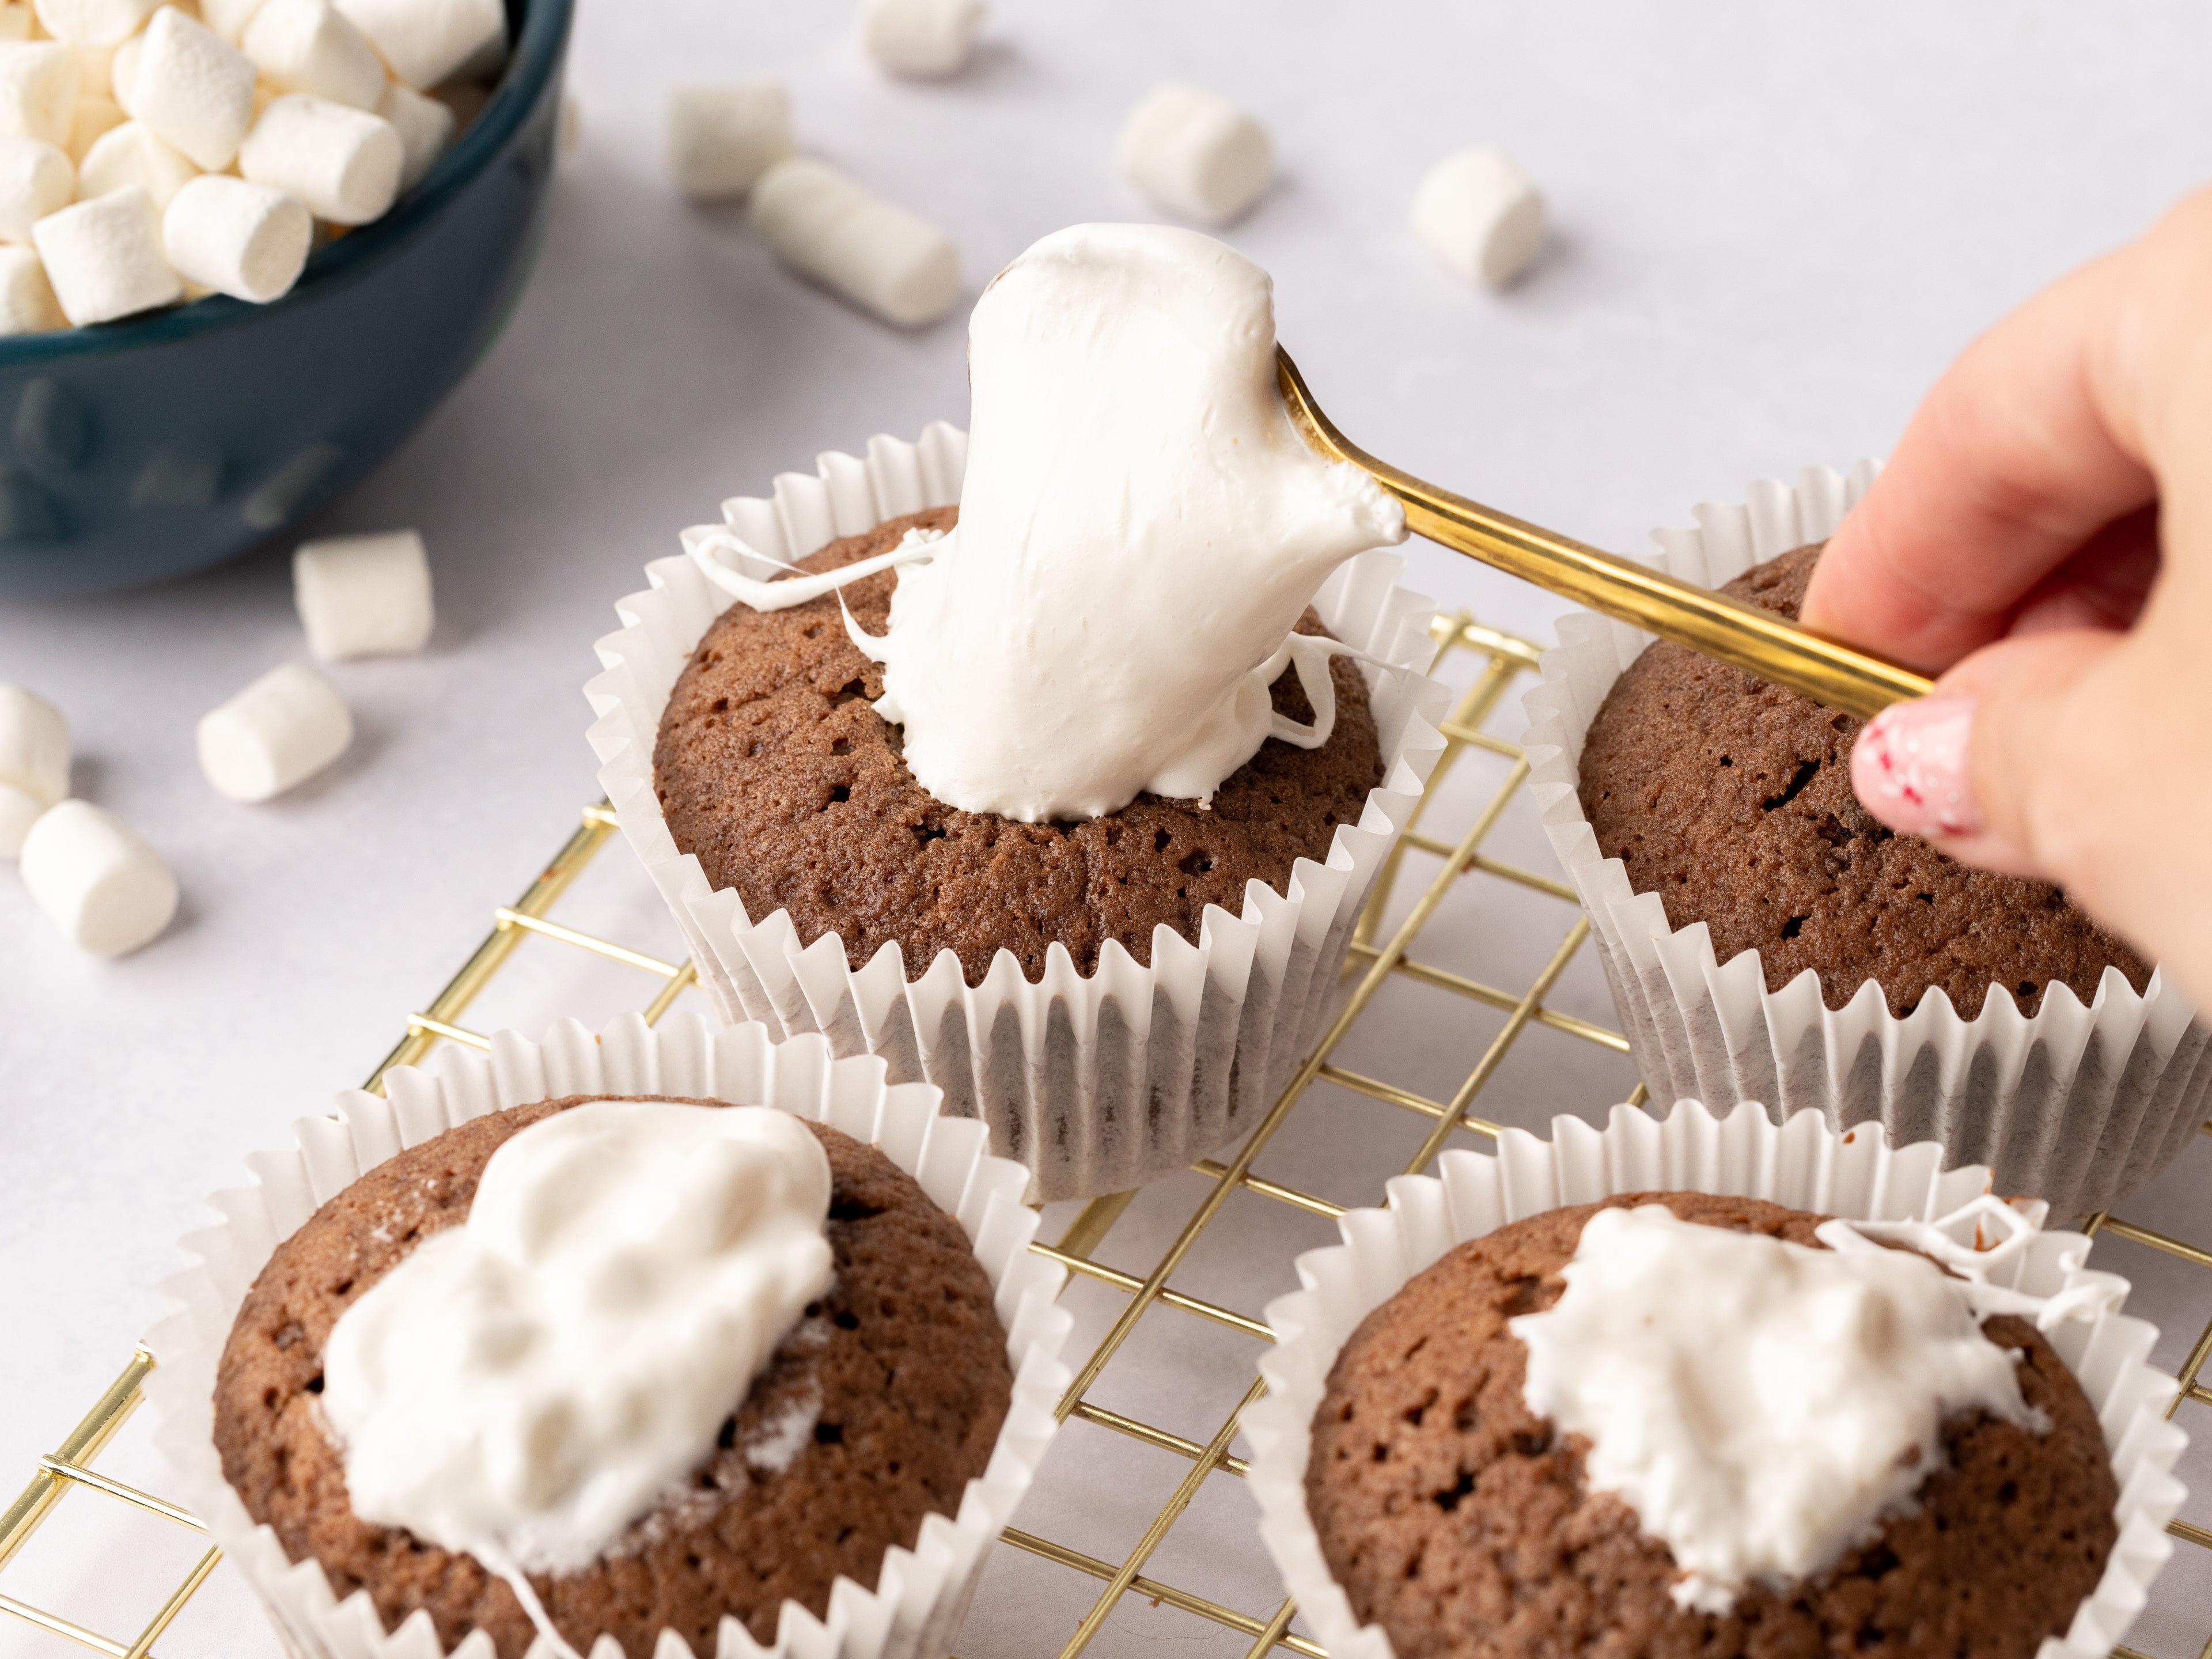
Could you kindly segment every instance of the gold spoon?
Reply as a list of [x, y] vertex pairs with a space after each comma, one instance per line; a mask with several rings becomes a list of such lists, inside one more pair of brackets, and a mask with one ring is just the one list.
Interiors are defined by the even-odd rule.
[[1367, 454], [1344, 437], [1318, 407], [1290, 356], [1277, 348], [1278, 382], [1294, 424], [1309, 446], [1324, 457], [1358, 466], [1401, 503], [1411, 531], [1571, 600], [1866, 720], [1894, 702], [1925, 696], [1933, 687], [1926, 677], [1809, 632], [1781, 616], [1584, 544], [1431, 485]]

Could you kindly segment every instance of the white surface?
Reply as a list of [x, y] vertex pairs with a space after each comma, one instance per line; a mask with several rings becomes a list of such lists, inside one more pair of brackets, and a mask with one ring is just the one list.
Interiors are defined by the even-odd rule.
[[[765, 492], [771, 474], [964, 408], [963, 313], [991, 271], [1044, 232], [1079, 219], [1154, 217], [1110, 165], [1120, 119], [1159, 80], [1188, 77], [1252, 108], [1277, 143], [1280, 181], [1227, 239], [1274, 272], [1281, 332], [1326, 407], [1358, 442], [1415, 471], [1601, 545], [1625, 547], [1753, 478], [1883, 452], [1941, 365], [2006, 306], [2144, 223], [2212, 168], [2198, 67], [2212, 58], [2212, 13], [2172, 0], [2124, 9], [1882, 0], [1849, 19], [1739, 0], [1663, 14], [1618, 1], [1549, 9], [1006, 0], [963, 77], [931, 86], [888, 82], [854, 45], [849, 9], [585, 0], [572, 64], [588, 137], [562, 174], [544, 262], [507, 335], [423, 431], [313, 533], [421, 526], [439, 554], [440, 628], [426, 656], [334, 669], [362, 730], [346, 761], [291, 797], [249, 815], [210, 797], [191, 761], [191, 722], [246, 678], [301, 651], [285, 545], [197, 580], [106, 602], [0, 606], [0, 678], [37, 685], [72, 714], [80, 793], [155, 830], [185, 891], [171, 933], [121, 963], [80, 958], [5, 878], [0, 886], [0, 1487], [8, 1495], [121, 1366], [206, 1193], [371, 1067], [563, 836], [592, 787], [581, 684], [615, 599], [726, 494]], [[695, 210], [662, 182], [659, 131], [667, 88], [708, 73], [784, 75], [800, 141], [956, 234], [968, 273], [966, 300], [930, 331], [888, 331], [788, 276], [731, 210]], [[1545, 184], [1555, 236], [1528, 279], [1501, 297], [1468, 292], [1407, 228], [1412, 191], [1437, 155], [1498, 141]], [[1147, 1322], [1100, 1397], [1206, 1439], [1250, 1374], [1254, 1345], [1199, 1322]], [[967, 1659], [1048, 1650], [1089, 1604], [1073, 1573], [1000, 1552], [961, 1650]], [[1152, 1569], [1267, 1614], [1275, 1588], [1255, 1540], [1211, 1573], [1198, 1553], [1249, 1528], [1239, 1482], [1211, 1481]], [[1171, 1454], [1129, 1454], [1139, 1473], [1079, 1502], [1036, 1495], [1020, 1523], [1118, 1560], [1181, 1473]], [[1603, 1107], [1630, 1079], [1553, 1035], [1494, 1085], [1520, 1121]], [[1449, 1093], [1496, 1024], [1459, 1016], [1376, 1024], [1364, 1064]], [[1415, 544], [1413, 583], [1520, 629], [1547, 633], [1554, 601]], [[235, 1579], [220, 1572], [161, 1650], [179, 1658], [276, 1652]], [[1130, 1597], [1093, 1652], [1242, 1654], [1247, 1642]], [[1193, 1290], [1250, 1310], [1291, 1284], [1285, 1256], [1200, 1249], [1186, 1273]], [[2128, 1213], [2207, 1242], [2203, 1145]], [[2146, 1314], [2203, 1291], [2195, 1271], [2119, 1244]], [[2160, 1659], [2194, 1654], [2212, 1620], [2205, 1595], [2188, 1618], [2154, 1610], [2131, 1642]], [[119, 1607], [94, 1565], [58, 1578], [67, 1605], [120, 1627], [152, 1606], [153, 1587]], [[1108, 1254], [1134, 1265], [1192, 1176], [1139, 1199]], [[1270, 1250], [1332, 1242], [1325, 1225], [1236, 1200]], [[1269, 1166], [1349, 1198], [1344, 1160], [1300, 1142]], [[1608, 1018], [1587, 951], [1559, 1006]], [[1074, 1425], [1048, 1468], [1103, 1452], [1109, 1436]], [[1117, 1299], [1081, 1285], [1071, 1293], [1094, 1340]], [[77, 1651], [0, 1625], [0, 1655]], [[161, 1463], [120, 1447], [115, 1472], [159, 1488]], [[125, 1537], [180, 1557], [190, 1547], [150, 1520]], [[1532, 820], [1501, 851], [1548, 868]], [[1527, 982], [1557, 931], [1506, 952]], [[2192, 1333], [2167, 1332], [2158, 1362], [2178, 1365]], [[1498, 919], [1468, 908], [1464, 938], [1486, 940]], [[85, 1535], [70, 1503], [51, 1548]]]

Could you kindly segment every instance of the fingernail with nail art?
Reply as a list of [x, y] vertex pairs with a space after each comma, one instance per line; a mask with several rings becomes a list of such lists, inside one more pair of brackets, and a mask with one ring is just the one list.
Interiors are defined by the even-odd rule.
[[1955, 836], [1978, 833], [1984, 826], [1973, 799], [1968, 764], [1975, 703], [1972, 698], [1936, 696], [1893, 704], [1863, 729], [1851, 758], [1851, 784], [1862, 804], [1899, 833], [1927, 836]]

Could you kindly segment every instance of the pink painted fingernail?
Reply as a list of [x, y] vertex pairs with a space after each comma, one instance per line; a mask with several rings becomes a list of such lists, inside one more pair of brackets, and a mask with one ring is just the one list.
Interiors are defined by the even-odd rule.
[[1976, 702], [1971, 697], [1934, 696], [1889, 706], [1861, 732], [1851, 757], [1851, 782], [1858, 799], [1869, 811], [1899, 833], [1926, 836], [1972, 835], [1984, 828], [1972, 794], [1968, 758]]

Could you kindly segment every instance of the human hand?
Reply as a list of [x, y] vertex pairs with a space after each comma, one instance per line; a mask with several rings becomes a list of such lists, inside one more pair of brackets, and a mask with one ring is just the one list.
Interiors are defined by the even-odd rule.
[[1893, 706], [1864, 728], [1853, 753], [1853, 785], [1863, 805], [1899, 831], [1921, 836], [1963, 861], [2060, 884], [2083, 908], [2160, 962], [2201, 1006], [2212, 1008], [2212, 190], [2188, 198], [2142, 239], [2072, 274], [2029, 301], [1971, 346], [1925, 398], [1882, 474], [1826, 545], [1802, 611], [1807, 627], [1941, 676], [1930, 697]]

